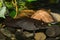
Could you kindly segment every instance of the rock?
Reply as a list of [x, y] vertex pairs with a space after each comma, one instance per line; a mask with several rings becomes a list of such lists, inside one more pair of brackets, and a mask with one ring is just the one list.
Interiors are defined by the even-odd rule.
[[6, 29], [1, 28], [1, 33], [7, 37], [11, 37], [10, 38], [13, 36], [11, 32]]
[[17, 40], [26, 40], [26, 38], [21, 32], [17, 31], [16, 31], [15, 35]]
[[60, 22], [60, 14], [59, 13], [55, 13], [51, 12], [51, 14], [56, 21], [56, 22]]
[[1, 32], [0, 35], [0, 40], [6, 40], [6, 38]]
[[35, 40], [45, 40], [46, 39], [46, 35], [42, 32], [38, 32], [40, 33], [35, 33], [35, 38], [34, 36]]
[[58, 40], [55, 38], [48, 38], [45, 40]]
[[28, 38], [33, 36], [35, 34], [28, 32], [26, 32], [26, 31], [22, 33]]
[[46, 32], [47, 36], [51, 37], [55, 37], [60, 35], [60, 31], [58, 30], [60, 30], [60, 26], [54, 25], [53, 26], [49, 26], [51, 27], [47, 29]]

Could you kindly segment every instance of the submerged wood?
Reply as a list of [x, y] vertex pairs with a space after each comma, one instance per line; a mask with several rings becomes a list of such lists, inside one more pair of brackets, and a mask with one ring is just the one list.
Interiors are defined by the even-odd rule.
[[50, 12], [43, 9], [41, 10], [39, 10], [30, 17], [37, 20], [42, 20], [43, 22], [48, 23], [54, 22], [54, 20], [52, 16], [51, 17]]

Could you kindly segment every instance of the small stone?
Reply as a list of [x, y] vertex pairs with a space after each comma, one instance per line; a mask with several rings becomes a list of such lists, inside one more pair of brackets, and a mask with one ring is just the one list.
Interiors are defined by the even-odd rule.
[[38, 32], [40, 33], [35, 33], [35, 38], [34, 36], [35, 40], [45, 40], [46, 39], [46, 35], [42, 32]]

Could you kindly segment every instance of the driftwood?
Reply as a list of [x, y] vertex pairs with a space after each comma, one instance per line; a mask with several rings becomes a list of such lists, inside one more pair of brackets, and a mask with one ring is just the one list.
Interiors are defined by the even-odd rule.
[[17, 15], [15, 19], [19, 19], [23, 17], [29, 17], [35, 13], [35, 11], [33, 10], [22, 10], [19, 12], [21, 13]]
[[52, 16], [51, 17], [50, 12], [43, 9], [41, 10], [39, 10], [30, 17], [37, 20], [41, 20], [45, 22], [45, 23], [49, 23], [54, 22], [54, 20]]

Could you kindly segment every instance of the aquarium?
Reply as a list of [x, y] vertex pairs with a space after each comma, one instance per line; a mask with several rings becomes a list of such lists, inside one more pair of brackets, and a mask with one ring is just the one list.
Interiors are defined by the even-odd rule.
[[0, 0], [0, 40], [60, 40], [60, 0]]

